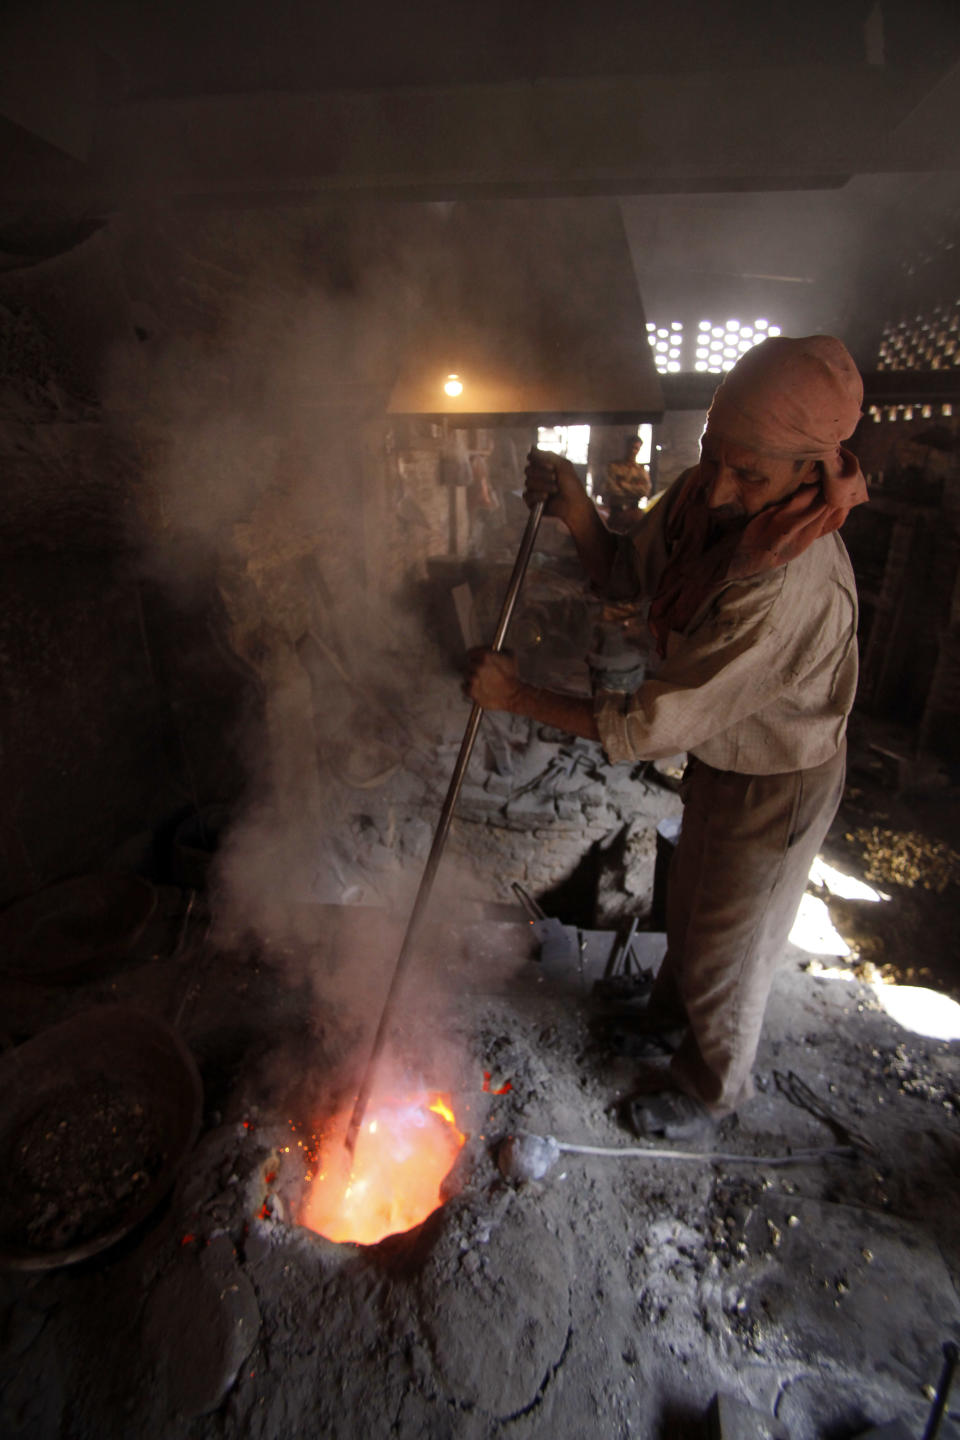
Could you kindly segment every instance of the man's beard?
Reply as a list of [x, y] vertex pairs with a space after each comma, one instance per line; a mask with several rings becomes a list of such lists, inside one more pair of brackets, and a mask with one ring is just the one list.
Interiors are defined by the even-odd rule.
[[737, 511], [731, 506], [724, 506], [709, 510], [708, 544], [742, 530], [751, 517], [745, 513]]

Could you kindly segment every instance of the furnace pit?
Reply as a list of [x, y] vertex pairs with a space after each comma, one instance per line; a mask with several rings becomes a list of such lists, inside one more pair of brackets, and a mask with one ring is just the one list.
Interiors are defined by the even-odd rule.
[[350, 1106], [337, 1113], [325, 1126], [317, 1141], [316, 1164], [298, 1219], [299, 1223], [335, 1242], [369, 1245], [419, 1225], [442, 1203], [441, 1188], [466, 1140], [458, 1128], [449, 1097], [433, 1092], [398, 1099], [382, 1099], [368, 1108], [352, 1156], [344, 1143], [350, 1116]]

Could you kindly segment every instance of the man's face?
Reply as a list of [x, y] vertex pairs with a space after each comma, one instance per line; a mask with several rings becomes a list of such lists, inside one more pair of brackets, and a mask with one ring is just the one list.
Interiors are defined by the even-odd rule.
[[768, 457], [729, 443], [707, 432], [701, 442], [701, 473], [707, 481], [706, 497], [709, 509], [716, 519], [729, 520], [752, 516], [788, 497], [801, 485], [820, 481], [815, 461], [805, 461], [800, 467], [792, 459]]

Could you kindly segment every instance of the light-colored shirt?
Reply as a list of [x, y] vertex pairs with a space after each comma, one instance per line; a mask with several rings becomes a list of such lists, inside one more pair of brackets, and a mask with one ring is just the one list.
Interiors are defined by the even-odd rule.
[[[599, 692], [594, 711], [603, 747], [612, 762], [662, 758], [686, 750], [714, 768], [752, 774], [782, 773], [816, 766], [833, 757], [842, 742], [857, 683], [857, 596], [850, 559], [836, 531], [819, 539], [788, 564], [747, 579], [727, 582], [704, 603], [683, 632], [671, 632], [661, 666], [632, 694]], [[670, 505], [679, 493], [682, 477], [621, 542], [608, 592], [611, 598], [652, 598], [669, 555], [663, 533]]]
[[607, 465], [605, 480], [602, 486], [604, 499], [615, 500], [629, 499], [636, 500], [643, 496], [649, 496], [651, 489], [649, 473], [643, 465], [628, 460], [611, 462]]

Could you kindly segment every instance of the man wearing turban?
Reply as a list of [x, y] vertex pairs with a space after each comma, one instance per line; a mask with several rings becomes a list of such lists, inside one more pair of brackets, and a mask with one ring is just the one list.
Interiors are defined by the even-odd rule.
[[772, 979], [796, 914], [810, 867], [840, 803], [844, 777], [846, 726], [857, 684], [857, 600], [852, 568], [837, 530], [868, 493], [856, 458], [843, 445], [861, 418], [862, 381], [846, 348], [835, 337], [769, 338], [742, 356], [715, 393], [701, 442], [701, 462], [681, 476], [625, 537], [608, 532], [572, 468], [562, 458], [533, 450], [528, 464], [526, 499], [567, 523], [590, 581], [610, 599], [646, 598], [660, 664], [631, 694], [602, 690], [592, 698], [553, 693], [522, 682], [510, 655], [472, 651], [467, 694], [486, 708], [509, 711], [602, 743], [610, 762], [649, 760], [687, 751], [684, 821], [670, 872], [667, 906], [667, 952], [651, 996], [644, 1024], [673, 1052], [668, 1066], [651, 1070], [627, 1108], [627, 1120], [640, 1135], [701, 1138], [752, 1095], [751, 1074]]

